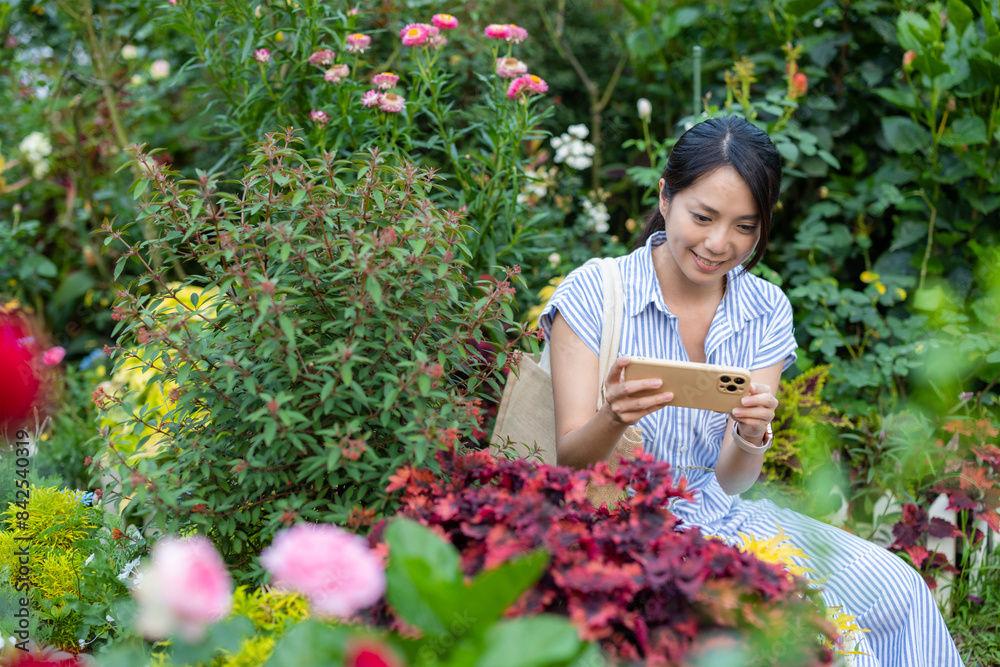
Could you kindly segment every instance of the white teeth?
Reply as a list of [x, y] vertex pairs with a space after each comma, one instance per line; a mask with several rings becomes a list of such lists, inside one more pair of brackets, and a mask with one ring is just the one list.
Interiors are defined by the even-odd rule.
[[701, 255], [696, 255], [701, 262], [707, 265], [712, 266], [716, 266], [720, 264], [722, 260], [718, 261], [710, 261], [700, 256]]

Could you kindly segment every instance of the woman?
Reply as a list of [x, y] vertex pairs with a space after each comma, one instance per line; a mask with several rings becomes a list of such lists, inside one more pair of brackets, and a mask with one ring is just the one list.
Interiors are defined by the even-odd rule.
[[[739, 531], [769, 538], [782, 530], [810, 557], [807, 564], [822, 582], [824, 603], [856, 616], [858, 625], [869, 630], [861, 641], [858, 665], [950, 667], [963, 664], [923, 578], [901, 559], [882, 548], [840, 530], [765, 501], [748, 502], [737, 497], [757, 480], [770, 439], [780, 375], [796, 358], [791, 306], [778, 287], [747, 272], [766, 251], [772, 210], [778, 198], [781, 179], [780, 157], [766, 134], [742, 118], [707, 119], [686, 132], [676, 143], [661, 179], [658, 209], [651, 215], [635, 251], [616, 260], [623, 283], [624, 319], [618, 359], [607, 378], [598, 378], [603, 288], [599, 267], [578, 268], [561, 283], [539, 319], [550, 346], [559, 464], [578, 468], [608, 458], [628, 425], [640, 426], [646, 451], [678, 468], [696, 491], [695, 502], [677, 501], [670, 508], [689, 526], [698, 526], [706, 533], [733, 540]], [[729, 415], [672, 406], [669, 392], [638, 399], [632, 394], [661, 385], [659, 380], [622, 380], [630, 355], [737, 366], [751, 370], [750, 395]], [[595, 413], [594, 396], [604, 391], [605, 405]]]

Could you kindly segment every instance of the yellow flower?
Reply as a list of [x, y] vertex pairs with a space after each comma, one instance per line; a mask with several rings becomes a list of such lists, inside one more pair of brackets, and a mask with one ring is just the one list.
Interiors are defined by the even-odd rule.
[[562, 281], [565, 278], [561, 276], [551, 279], [547, 285], [538, 292], [539, 304], [528, 311], [523, 321], [530, 322], [531, 329], [537, 329], [539, 324], [539, 318], [545, 306], [554, 293], [556, 288]]
[[807, 573], [812, 573], [816, 571], [794, 564], [790, 558], [794, 557], [808, 559], [805, 553], [799, 548], [790, 543], [790, 539], [778, 525], [778, 534], [769, 539], [759, 539], [750, 534], [738, 533], [742, 541], [739, 547], [744, 552], [754, 554], [759, 560], [769, 563], [781, 565], [792, 575], [803, 576]]
[[279, 42], [283, 42], [284, 40], [284, 35], [282, 31], [278, 31], [275, 36], [276, 41]]
[[861, 628], [856, 621], [856, 616], [842, 613], [843, 606], [837, 607], [827, 607], [826, 611], [827, 619], [838, 629], [838, 638], [835, 643], [823, 642], [829, 647], [836, 650], [840, 654], [868, 655], [861, 651], [843, 650], [847, 648], [855, 647], [860, 640], [860, 634], [871, 630]]
[[907, 292], [903, 289], [898, 287], [894, 289], [896, 295], [900, 301], [904, 301], [907, 297]]
[[880, 281], [876, 281], [875, 286], [880, 295], [884, 295], [886, 292], [886, 286]]
[[867, 271], [862, 272], [860, 276], [860, 280], [866, 284], [870, 283], [879, 279], [879, 274], [871, 271]]

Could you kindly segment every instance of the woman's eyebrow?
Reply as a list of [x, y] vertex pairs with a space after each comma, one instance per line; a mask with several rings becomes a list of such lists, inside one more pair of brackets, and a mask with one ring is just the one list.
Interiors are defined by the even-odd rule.
[[[719, 212], [694, 197], [693, 201], [698, 207], [715, 216], [719, 216]], [[747, 215], [738, 216], [735, 220], [747, 220], [755, 222], [759, 220], [759, 214], [745, 214]]]

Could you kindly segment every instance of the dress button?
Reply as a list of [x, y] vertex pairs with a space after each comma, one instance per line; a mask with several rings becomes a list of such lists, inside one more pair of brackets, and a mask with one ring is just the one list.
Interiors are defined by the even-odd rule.
[[688, 447], [687, 443], [683, 443], [679, 445], [678, 449], [682, 452], [683, 452], [687, 451]]

